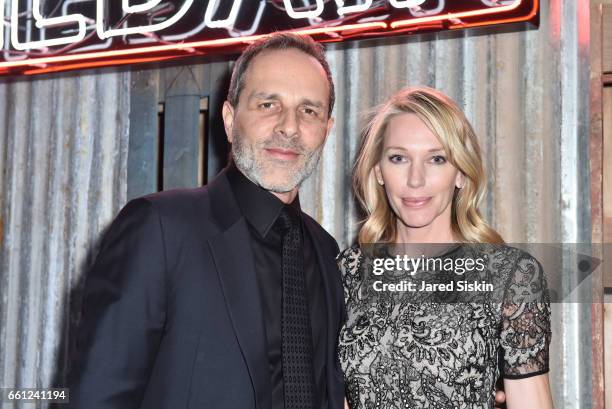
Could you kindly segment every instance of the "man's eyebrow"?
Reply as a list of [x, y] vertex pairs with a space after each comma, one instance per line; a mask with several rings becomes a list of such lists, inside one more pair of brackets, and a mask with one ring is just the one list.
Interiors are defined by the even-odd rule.
[[263, 92], [256, 92], [252, 94], [251, 94], [250, 98], [259, 99], [277, 99], [279, 98], [278, 94]]
[[321, 102], [319, 101], [315, 101], [305, 98], [307, 99], [302, 99], [301, 103], [304, 105], [306, 105], [318, 108], [323, 108], [324, 106], [325, 105]]
[[[280, 98], [279, 94], [273, 93], [269, 93], [261, 91], [262, 92], [254, 92], [250, 95], [250, 99], [273, 100], [281, 99]], [[303, 98], [300, 102], [301, 105], [306, 105], [317, 108], [322, 109], [326, 106], [322, 101], [315, 101], [311, 99], [307, 98]]]

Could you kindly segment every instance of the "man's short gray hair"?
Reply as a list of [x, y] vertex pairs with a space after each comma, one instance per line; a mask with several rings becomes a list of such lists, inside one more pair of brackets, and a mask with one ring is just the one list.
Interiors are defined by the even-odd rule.
[[323, 47], [308, 36], [304, 36], [286, 33], [278, 33], [261, 39], [255, 42], [245, 49], [235, 64], [233, 70], [227, 99], [234, 108], [238, 105], [240, 94], [244, 87], [245, 75], [253, 59], [262, 52], [272, 50], [278, 50], [295, 49], [313, 57], [320, 63], [326, 74], [329, 85], [329, 106], [328, 115], [331, 116], [335, 100], [335, 91], [330, 68], [325, 55]]

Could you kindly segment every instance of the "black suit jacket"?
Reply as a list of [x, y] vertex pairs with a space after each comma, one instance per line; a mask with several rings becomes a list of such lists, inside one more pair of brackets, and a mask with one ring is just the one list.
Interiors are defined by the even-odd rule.
[[[204, 188], [163, 192], [131, 201], [122, 210], [103, 239], [100, 252], [85, 282], [83, 310], [77, 341], [77, 356], [70, 379], [70, 409], [213, 409], [269, 409], [271, 405], [271, 389], [262, 310], [247, 224], [235, 200], [224, 171]], [[312, 237], [322, 272], [328, 315], [320, 318], [326, 322], [328, 335], [326, 371], [329, 409], [342, 409], [345, 387], [337, 356], [337, 337], [344, 315], [341, 277], [334, 259], [339, 249], [333, 238], [311, 218], [306, 216], [305, 224]]]

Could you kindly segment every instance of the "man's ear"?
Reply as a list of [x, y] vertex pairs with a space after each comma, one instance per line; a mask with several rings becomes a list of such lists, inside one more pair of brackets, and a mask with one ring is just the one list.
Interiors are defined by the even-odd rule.
[[330, 117], [329, 118], [325, 127], [325, 139], [323, 139], [323, 144], [324, 146], [327, 141], [327, 138], [331, 132], [331, 131], [334, 126], [334, 118]]
[[326, 130], [325, 141], [326, 141], [331, 132], [332, 129], [335, 121], [333, 117], [330, 117], [327, 122], [326, 126]]
[[222, 116], [225, 130], [227, 138], [229, 143], [233, 143], [233, 138], [234, 116], [234, 107], [228, 102], [230, 101], [225, 101], [222, 108]]

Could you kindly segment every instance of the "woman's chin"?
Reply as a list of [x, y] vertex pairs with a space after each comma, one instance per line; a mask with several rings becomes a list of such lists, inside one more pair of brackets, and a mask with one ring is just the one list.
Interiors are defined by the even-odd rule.
[[428, 217], [425, 215], [418, 217], [414, 217], [414, 215], [410, 215], [410, 217], [401, 217], [402, 224], [407, 228], [414, 229], [419, 229], [424, 228], [430, 225], [433, 221], [433, 217]]

